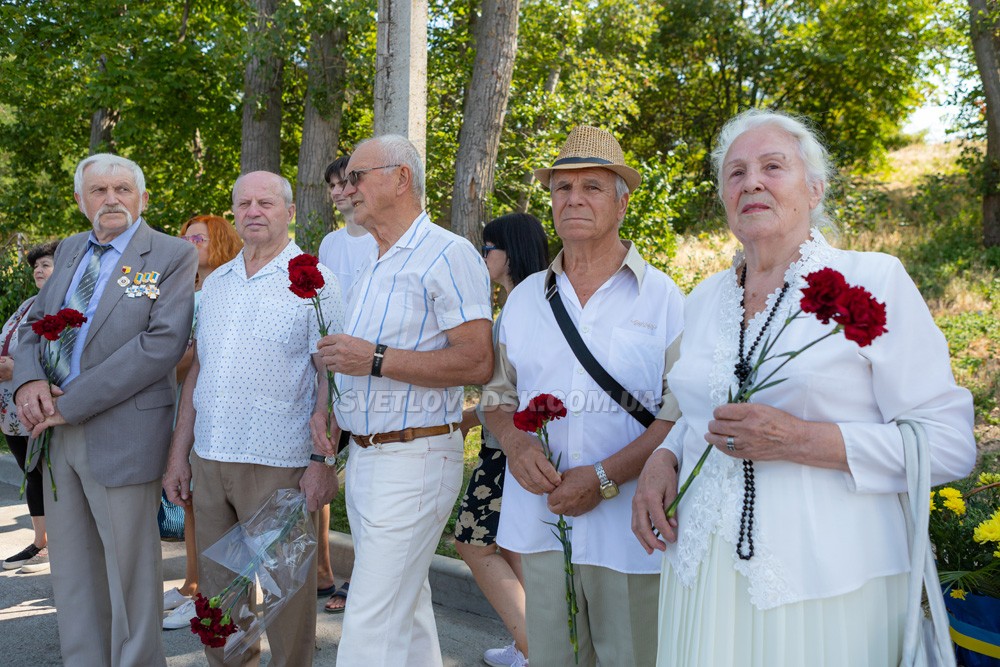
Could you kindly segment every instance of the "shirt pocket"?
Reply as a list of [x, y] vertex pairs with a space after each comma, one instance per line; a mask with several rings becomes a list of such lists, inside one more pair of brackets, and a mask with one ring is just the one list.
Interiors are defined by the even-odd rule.
[[297, 322], [301, 308], [287, 303], [264, 299], [259, 305], [254, 318], [252, 333], [253, 337], [280, 343], [288, 343]]
[[635, 395], [648, 407], [658, 401], [662, 393], [662, 377], [666, 346], [664, 341], [656, 336], [620, 327], [614, 327], [612, 331], [609, 358], [611, 375], [628, 390]]

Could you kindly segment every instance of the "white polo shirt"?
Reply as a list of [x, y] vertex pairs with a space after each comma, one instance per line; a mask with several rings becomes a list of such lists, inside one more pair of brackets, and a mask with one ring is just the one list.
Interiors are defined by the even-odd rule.
[[[676, 401], [665, 382], [669, 351], [671, 364], [683, 326], [683, 295], [670, 277], [645, 262], [631, 243], [621, 268], [582, 307], [562, 267], [562, 252], [548, 270], [528, 277], [512, 291], [504, 308], [497, 338], [497, 370], [483, 393], [483, 405], [509, 404], [523, 409], [535, 394], [550, 393], [565, 401], [567, 417], [548, 423], [548, 431], [554, 459], [560, 459], [560, 472], [572, 467], [590, 466], [620, 451], [646, 429], [607, 395], [580, 364], [561, 331], [544, 296], [546, 278], [553, 271], [563, 303], [584, 342], [603, 367], [660, 419], [674, 421], [680, 417]], [[565, 517], [572, 526], [573, 563], [603, 566], [626, 574], [651, 574], [660, 572], [662, 554], [647, 555], [631, 532], [631, 503], [638, 481], [619, 483], [620, 494], [578, 517]], [[544, 495], [535, 495], [523, 489], [507, 469], [497, 543], [520, 554], [562, 550], [548, 523], [555, 521]]]
[[[193, 398], [196, 411], [194, 451], [203, 459], [283, 467], [306, 467], [312, 449], [309, 422], [316, 400], [316, 372], [311, 355], [316, 352], [320, 335], [315, 310], [310, 300], [300, 298], [289, 290], [288, 261], [303, 252], [291, 241], [280, 254], [248, 279], [242, 250], [233, 260], [221, 266], [207, 278], [203, 287], [195, 335], [200, 367]], [[338, 281], [332, 272], [320, 265], [326, 284], [321, 293], [324, 316], [332, 333], [342, 332], [344, 312]]]
[[[492, 320], [488, 272], [481, 256], [469, 241], [431, 222], [423, 211], [395, 244], [366, 268], [356, 283], [346, 333], [391, 348], [416, 351], [432, 351], [447, 347], [447, 331], [469, 321], [480, 319]], [[336, 374], [336, 380], [343, 397], [335, 405], [336, 418], [341, 427], [354, 433], [366, 435], [417, 427], [434, 426], [461, 421], [464, 387], [428, 388], [387, 378]]]

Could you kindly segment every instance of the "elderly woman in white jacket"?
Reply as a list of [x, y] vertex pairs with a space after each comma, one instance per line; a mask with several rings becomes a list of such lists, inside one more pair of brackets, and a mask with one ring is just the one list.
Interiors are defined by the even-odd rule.
[[[749, 110], [725, 125], [713, 157], [730, 230], [743, 244], [731, 267], [696, 286], [687, 300], [680, 358], [667, 378], [684, 414], [660, 449], [646, 463], [633, 504], [633, 531], [648, 552], [666, 550], [660, 592], [658, 665], [682, 667], [713, 666], [896, 666], [900, 658], [909, 563], [903, 514], [895, 494], [907, 489], [898, 419], [915, 419], [925, 426], [931, 446], [932, 482], [938, 484], [967, 475], [976, 459], [971, 394], [954, 383], [946, 342], [899, 260], [884, 254], [833, 249], [818, 230], [829, 169], [825, 150], [804, 123], [782, 114]], [[829, 266], [885, 304], [888, 331], [863, 348], [838, 334], [814, 346], [780, 370], [783, 382], [755, 394], [750, 403], [728, 404], [729, 391], [736, 392], [740, 360], [755, 361], [761, 347], [798, 308], [806, 275]], [[795, 320], [778, 340], [775, 352], [798, 350], [833, 328], [810, 316]], [[708, 442], [715, 447], [669, 521], [664, 514]]]

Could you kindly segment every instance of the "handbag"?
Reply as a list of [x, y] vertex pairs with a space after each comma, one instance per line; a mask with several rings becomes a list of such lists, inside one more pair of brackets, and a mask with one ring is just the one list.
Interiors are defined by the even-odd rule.
[[184, 539], [184, 508], [174, 504], [167, 499], [164, 491], [161, 491], [161, 501], [157, 516], [157, 520], [160, 536], [162, 540], [173, 541], [179, 541]]
[[548, 301], [560, 329], [579, 362], [601, 388], [627, 412], [648, 429], [656, 417], [635, 397], [630, 393], [612, 376], [606, 371], [589, 350], [572, 322], [559, 295], [554, 273], [550, 273], [546, 286], [545, 297]]
[[[901, 420], [897, 422], [902, 435], [907, 482], [907, 492], [899, 495], [906, 522], [911, 567], [908, 588], [908, 603], [904, 634], [903, 651], [900, 667], [955, 667], [956, 659], [949, 633], [949, 622], [929, 536], [930, 453], [925, 429], [921, 423], [909, 420]], [[929, 618], [925, 616], [922, 603], [925, 592], [930, 614]]]

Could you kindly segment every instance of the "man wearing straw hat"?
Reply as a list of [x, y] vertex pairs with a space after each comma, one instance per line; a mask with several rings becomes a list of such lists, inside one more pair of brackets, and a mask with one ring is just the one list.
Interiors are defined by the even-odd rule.
[[[523, 555], [530, 662], [548, 667], [575, 664], [568, 627], [563, 547], [548, 526], [561, 513], [572, 526], [570, 536], [578, 612], [579, 665], [650, 665], [655, 663], [657, 598], [660, 561], [630, 540], [631, 501], [642, 465], [679, 417], [677, 402], [666, 385], [666, 374], [674, 360], [682, 326], [682, 294], [670, 278], [646, 262], [631, 243], [618, 237], [631, 194], [641, 181], [640, 173], [625, 165], [623, 151], [611, 133], [581, 125], [572, 131], [553, 165], [533, 172], [550, 193], [555, 230], [565, 246], [547, 271], [529, 277], [510, 293], [499, 328], [494, 377], [484, 389], [488, 428], [497, 435], [509, 460], [497, 543]], [[544, 455], [537, 437], [514, 428], [512, 414], [539, 393], [553, 394], [563, 399], [568, 415], [547, 425], [554, 466]], [[602, 368], [632, 396], [618, 392], [621, 405], [594, 378]], [[564, 327], [570, 327], [579, 340], [571, 346]], [[588, 352], [596, 364], [581, 362]]]

